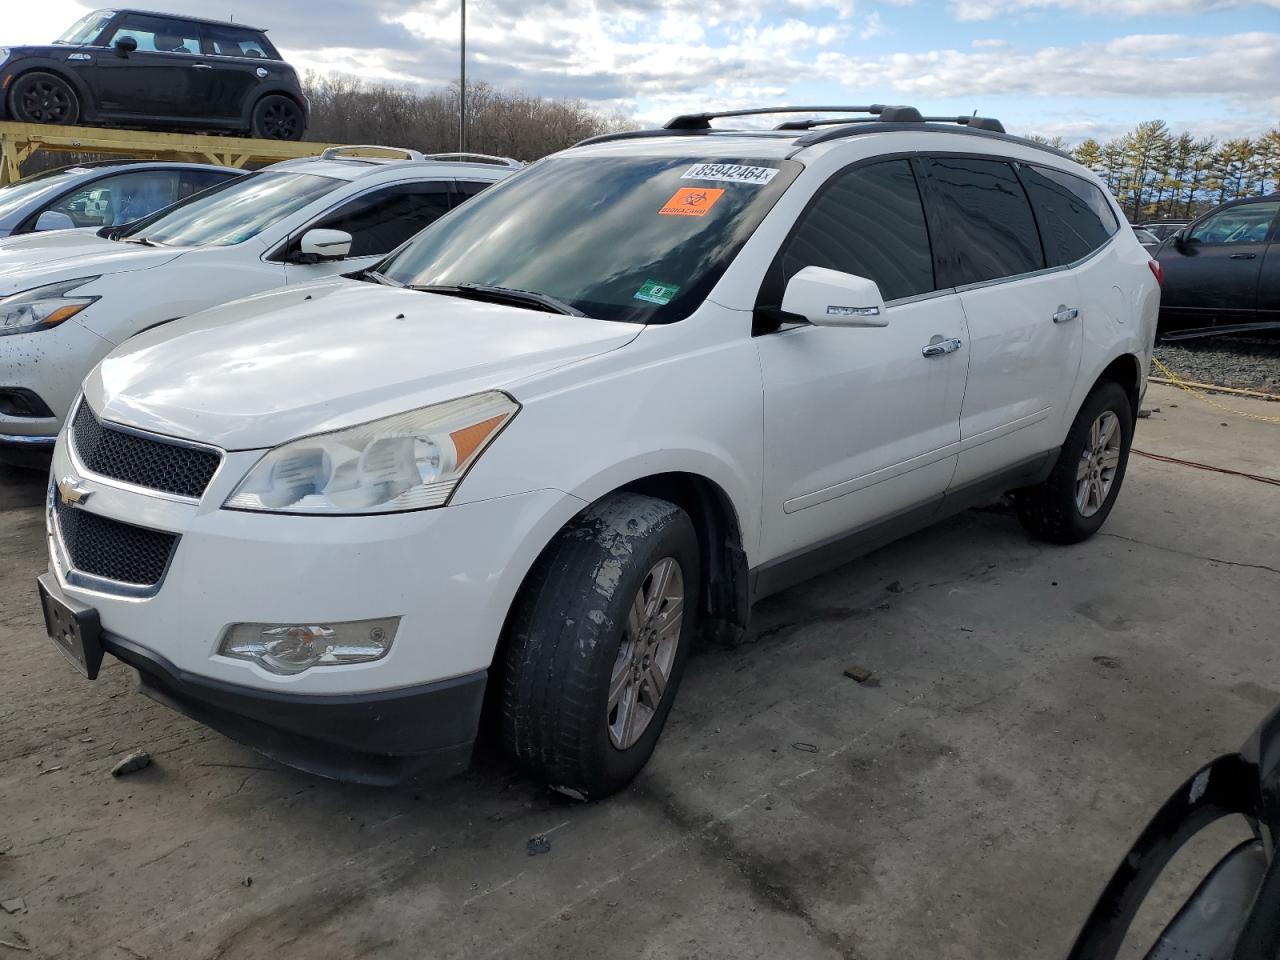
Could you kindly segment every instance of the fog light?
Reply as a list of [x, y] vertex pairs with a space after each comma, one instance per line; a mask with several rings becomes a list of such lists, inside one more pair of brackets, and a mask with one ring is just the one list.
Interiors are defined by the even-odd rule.
[[323, 624], [272, 624], [250, 623], [235, 624], [225, 633], [218, 652], [225, 656], [257, 662], [265, 669], [278, 674], [296, 674], [315, 666], [330, 666], [379, 660], [389, 651], [399, 623], [398, 617]]

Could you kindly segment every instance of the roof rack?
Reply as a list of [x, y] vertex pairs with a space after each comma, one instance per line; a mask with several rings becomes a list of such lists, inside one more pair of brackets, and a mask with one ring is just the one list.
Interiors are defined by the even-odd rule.
[[469, 152], [453, 152], [449, 153], [435, 153], [426, 155], [423, 159], [438, 160], [442, 161], [452, 159], [470, 158], [482, 162], [518, 168], [524, 166], [523, 162], [507, 157]]
[[[320, 159], [343, 159], [349, 157], [356, 159], [391, 159], [380, 154], [400, 154], [404, 160], [425, 160], [425, 155], [413, 149], [371, 144], [361, 145], [343, 145], [326, 148], [320, 155]], [[371, 156], [367, 155], [370, 150], [378, 152]]]
[[873, 104], [865, 106], [787, 106], [756, 108], [678, 115], [664, 125], [665, 130], [702, 130], [711, 128], [710, 121], [714, 119], [786, 113], [852, 113], [873, 115], [886, 122], [919, 122], [923, 119], [919, 111], [912, 106]]
[[[865, 122], [927, 122], [952, 123], [973, 128], [1005, 134], [1006, 129], [998, 119], [985, 117], [969, 116], [918, 116], [906, 118], [898, 115], [888, 118], [882, 115], [877, 117], [857, 118], [827, 118], [786, 121], [776, 126], [774, 130], [808, 130], [816, 127]], [[914, 108], [892, 108], [896, 110], [911, 110]]]

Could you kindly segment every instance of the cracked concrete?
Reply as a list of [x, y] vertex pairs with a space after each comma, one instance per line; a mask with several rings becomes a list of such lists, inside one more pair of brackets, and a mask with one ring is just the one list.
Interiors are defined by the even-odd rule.
[[[574, 805], [514, 776], [500, 761], [487, 757], [467, 776], [429, 790], [383, 791], [333, 784], [281, 768], [132, 692], [129, 671], [113, 663], [93, 685], [77, 678], [43, 637], [32, 579], [43, 566], [39, 478], [0, 472], [0, 651], [0, 898], [24, 897], [28, 913], [0, 916], [0, 940], [29, 943], [36, 958], [284, 960], [322, 958], [594, 957], [621, 951], [640, 958], [1018, 960], [1062, 957], [1120, 853], [1167, 794], [1206, 759], [1233, 749], [1280, 696], [1276, 616], [1280, 490], [1255, 482], [1136, 458], [1105, 535], [1071, 549], [1029, 542], [1000, 506], [972, 512], [760, 604], [750, 642], [737, 651], [709, 650], [694, 658], [658, 754], [634, 787], [603, 805]], [[1153, 387], [1136, 438], [1141, 449], [1259, 473], [1280, 474], [1280, 426], [1233, 419], [1173, 389]], [[136, 747], [152, 753], [152, 767], [114, 781], [110, 765]], [[851, 663], [873, 670], [879, 687], [855, 683], [842, 674]], [[550, 833], [550, 853], [527, 857], [527, 838]]]

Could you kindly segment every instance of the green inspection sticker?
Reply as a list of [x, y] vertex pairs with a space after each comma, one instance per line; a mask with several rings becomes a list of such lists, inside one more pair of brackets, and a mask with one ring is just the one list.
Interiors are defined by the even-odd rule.
[[680, 286], [666, 283], [661, 283], [651, 280], [647, 280], [634, 295], [633, 299], [644, 301], [660, 305], [667, 305], [678, 291]]

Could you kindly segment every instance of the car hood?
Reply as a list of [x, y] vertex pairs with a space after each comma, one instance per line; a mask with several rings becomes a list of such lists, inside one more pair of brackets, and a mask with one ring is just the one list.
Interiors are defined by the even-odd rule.
[[138, 335], [111, 353], [85, 380], [85, 396], [102, 418], [163, 434], [215, 444], [229, 450], [256, 449], [490, 389], [500, 389], [532, 375], [620, 347], [640, 333], [638, 325], [553, 314], [341, 279], [282, 289], [231, 303]]
[[171, 261], [185, 251], [177, 248], [149, 247], [139, 244], [108, 240], [98, 236], [96, 227], [19, 235], [0, 239], [0, 296], [72, 279], [147, 269]]

